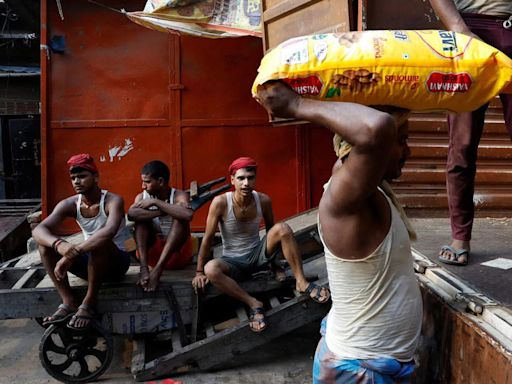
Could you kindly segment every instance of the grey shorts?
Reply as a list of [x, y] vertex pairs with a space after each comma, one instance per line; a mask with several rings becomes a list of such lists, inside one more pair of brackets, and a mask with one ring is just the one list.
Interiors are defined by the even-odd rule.
[[248, 257], [227, 257], [221, 256], [219, 259], [230, 267], [230, 277], [236, 280], [244, 280], [250, 278], [252, 274], [259, 271], [269, 269], [269, 264], [276, 256], [280, 247], [269, 256], [266, 253], [267, 236], [265, 235], [260, 241], [258, 245]]

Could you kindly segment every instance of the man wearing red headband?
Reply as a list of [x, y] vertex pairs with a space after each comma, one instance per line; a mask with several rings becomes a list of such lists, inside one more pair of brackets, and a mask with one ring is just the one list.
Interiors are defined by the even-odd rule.
[[[196, 274], [192, 282], [194, 288], [203, 288], [209, 281], [221, 291], [246, 304], [250, 308], [249, 324], [252, 331], [261, 333], [266, 327], [263, 303], [250, 295], [239, 286], [237, 281], [249, 277], [252, 273], [269, 267], [269, 264], [275, 264], [276, 253], [280, 247], [285, 258], [289, 264], [296, 280], [296, 289], [300, 292], [307, 292], [312, 299], [320, 303], [326, 303], [330, 296], [328, 289], [306, 281], [303, 271], [301, 256], [290, 227], [284, 223], [275, 224], [270, 196], [254, 190], [256, 179], [257, 162], [249, 157], [241, 157], [232, 162], [228, 170], [235, 190], [214, 198], [209, 210], [205, 232], [199, 252]], [[208, 261], [212, 241], [218, 226], [220, 228], [223, 245], [222, 257]], [[264, 222], [267, 234], [260, 240], [259, 229], [262, 218]]]
[[[97, 167], [92, 157], [88, 153], [71, 156], [67, 163], [72, 186], [77, 194], [67, 198], [58, 203], [51, 214], [33, 230], [33, 236], [39, 245], [39, 250], [43, 263], [63, 302], [54, 314], [43, 319], [43, 324], [47, 325], [70, 318], [68, 327], [79, 329], [87, 327], [94, 318], [98, 292], [102, 282], [122, 279], [129, 266], [134, 247], [134, 242], [130, 232], [125, 225], [123, 198], [100, 188], [98, 184], [99, 178]], [[79, 244], [68, 242], [57, 235], [58, 226], [67, 218], [74, 218], [82, 230], [85, 239]], [[87, 292], [81, 304], [77, 307], [67, 276], [67, 271], [89, 281]]]

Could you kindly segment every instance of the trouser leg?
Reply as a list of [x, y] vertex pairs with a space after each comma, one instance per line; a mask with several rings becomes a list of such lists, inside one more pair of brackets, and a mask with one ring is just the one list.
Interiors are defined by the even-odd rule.
[[474, 215], [474, 206], [473, 199], [478, 145], [482, 134], [484, 124], [485, 112], [488, 105], [486, 104], [474, 112], [470, 112], [457, 114], [449, 114], [448, 119], [449, 141], [447, 164], [447, 173], [446, 180], [450, 218], [453, 239], [467, 241], [471, 240], [471, 234]]

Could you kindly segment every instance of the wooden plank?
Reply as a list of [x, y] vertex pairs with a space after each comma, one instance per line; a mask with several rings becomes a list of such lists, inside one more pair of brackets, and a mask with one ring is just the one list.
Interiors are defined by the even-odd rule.
[[134, 338], [133, 343], [133, 347], [131, 367], [131, 374], [135, 375], [144, 369], [145, 359], [146, 340], [144, 336], [139, 338]]
[[215, 335], [215, 332], [213, 327], [211, 323], [207, 322], [209, 323], [205, 323], [205, 330], [207, 338], [209, 338]]
[[175, 352], [181, 350], [182, 346], [180, 332], [177, 330], [172, 330], [171, 339], [172, 344], [172, 348], [173, 352]]
[[270, 304], [272, 308], [276, 308], [277, 307], [281, 304], [277, 297], [273, 296], [269, 299]]
[[294, 37], [307, 35], [316, 33], [339, 32], [350, 31], [350, 25], [349, 6], [347, 0], [287, 0], [276, 2], [269, 0], [263, 0], [263, 31], [264, 35], [263, 40], [264, 52], [276, 46], [280, 43]]
[[[150, 380], [159, 377], [170, 375], [177, 370], [180, 366], [194, 362], [203, 370], [213, 368], [233, 359], [234, 357], [239, 355], [319, 318], [325, 315], [331, 306], [318, 304], [310, 300], [305, 295], [293, 299], [276, 308], [272, 309], [265, 314], [268, 326], [265, 332], [258, 334], [251, 332], [247, 323], [239, 324], [229, 329], [184, 347], [179, 353], [169, 353], [145, 364], [145, 368], [134, 376], [137, 381]], [[326, 280], [318, 282], [325, 285]]]
[[238, 318], [240, 322], [243, 322], [248, 320], [248, 317], [246, 312], [244, 308], [243, 307], [239, 307], [236, 309], [236, 313]]
[[27, 283], [36, 275], [37, 271], [37, 269], [30, 269], [25, 272], [25, 273], [12, 287], [11, 289], [14, 290], [24, 288]]

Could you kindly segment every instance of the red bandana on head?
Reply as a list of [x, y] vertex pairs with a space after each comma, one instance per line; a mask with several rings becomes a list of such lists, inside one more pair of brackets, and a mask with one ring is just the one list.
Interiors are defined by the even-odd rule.
[[237, 170], [248, 167], [257, 168], [258, 165], [255, 160], [249, 157], [241, 157], [239, 158], [238, 158], [232, 162], [228, 169], [230, 175], [234, 175], [235, 174]]
[[69, 170], [71, 170], [78, 167], [85, 169], [93, 173], [98, 173], [98, 169], [91, 155], [87, 154], [78, 154], [72, 156], [68, 159], [67, 164], [69, 166]]

